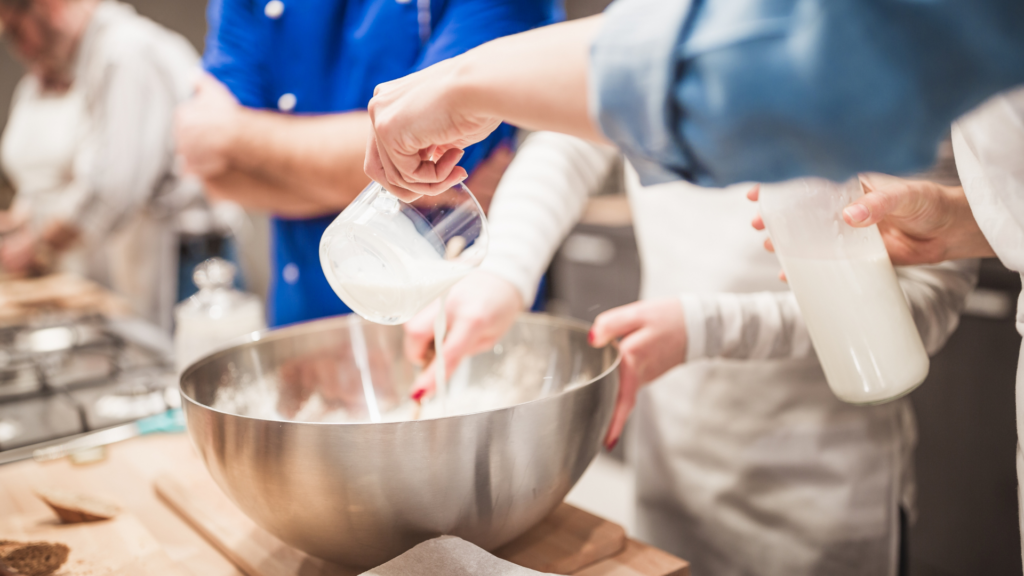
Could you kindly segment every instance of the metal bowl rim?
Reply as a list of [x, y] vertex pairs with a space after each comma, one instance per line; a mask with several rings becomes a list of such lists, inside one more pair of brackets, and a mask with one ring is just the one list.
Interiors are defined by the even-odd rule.
[[[227, 412], [199, 402], [187, 394], [181, 385], [184, 380], [203, 365], [209, 362], [235, 352], [242, 346], [252, 345], [265, 340], [277, 340], [286, 338], [297, 332], [308, 332], [313, 324], [316, 328], [315, 332], [331, 329], [357, 321], [362, 322], [369, 322], [355, 314], [342, 315], [293, 324], [286, 327], [256, 331], [232, 341], [233, 343], [225, 348], [196, 360], [184, 371], [179, 379], [179, 393], [184, 400], [201, 409], [227, 416], [260, 422], [267, 422], [285, 425], [312, 425], [353, 427], [366, 426], [376, 427], [406, 425], [427, 425], [431, 423], [459, 418], [500, 412], [543, 402], [554, 401], [562, 397], [585, 389], [602, 380], [618, 368], [621, 361], [621, 353], [618, 342], [614, 340], [608, 344], [614, 350], [615, 356], [610, 365], [599, 374], [579, 385], [548, 396], [505, 407], [436, 418], [390, 422], [311, 422], [269, 419]], [[520, 314], [516, 321], [532, 324], [539, 324], [589, 330], [589, 325], [583, 321], [540, 313], [527, 313]]]

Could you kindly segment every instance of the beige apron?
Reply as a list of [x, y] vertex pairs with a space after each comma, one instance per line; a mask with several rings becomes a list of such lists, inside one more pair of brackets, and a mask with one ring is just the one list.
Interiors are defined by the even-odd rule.
[[[75, 215], [67, 211], [85, 191], [87, 179], [84, 175], [91, 163], [86, 137], [89, 120], [84, 96], [77, 85], [61, 95], [43, 94], [33, 76], [24, 76], [16, 90], [11, 116], [4, 132], [0, 152], [4, 169], [15, 184], [17, 208], [28, 212], [31, 226], [39, 233], [54, 218], [74, 222]], [[57, 271], [76, 273], [98, 282], [125, 297], [137, 314], [169, 330], [171, 326], [170, 312], [177, 298], [178, 235], [173, 214], [157, 213], [147, 205], [134, 212], [124, 224], [92, 245], [80, 244], [65, 252], [56, 264]]]
[[[641, 538], [691, 561], [695, 576], [767, 575], [794, 576], [817, 574], [830, 576], [895, 574], [898, 554], [898, 508], [911, 497], [910, 459], [915, 439], [915, 426], [909, 404], [904, 400], [865, 409], [844, 404], [831, 394], [817, 360], [811, 359], [767, 361], [702, 360], [671, 371], [642, 393], [633, 419], [630, 449], [637, 476], [638, 532]], [[710, 192], [681, 182], [642, 189], [634, 179], [628, 186], [643, 269], [643, 299], [672, 297], [684, 292], [699, 293], [780, 291], [788, 289], [777, 278], [779, 263], [761, 247], [763, 237], [748, 224], [757, 207], [745, 199], [746, 186]]]

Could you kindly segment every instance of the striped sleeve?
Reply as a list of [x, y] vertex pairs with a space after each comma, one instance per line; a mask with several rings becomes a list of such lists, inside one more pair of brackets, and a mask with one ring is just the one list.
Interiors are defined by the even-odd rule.
[[[685, 315], [688, 334], [687, 362], [710, 358], [747, 359], [753, 360], [801, 358], [810, 356], [813, 350], [807, 330], [792, 292], [762, 292], [756, 293], [684, 294], [680, 296]], [[961, 260], [934, 265], [896, 268], [900, 283], [911, 309], [912, 315], [928, 354], [937, 353], [957, 326], [967, 296], [977, 283], [978, 260]]]
[[490, 224], [490, 246], [481, 269], [506, 279], [518, 289], [526, 305], [534, 301], [538, 283], [558, 247], [582, 215], [590, 195], [596, 193], [607, 176], [617, 155], [614, 149], [556, 133], [536, 132], [526, 139], [499, 184], [492, 202], [488, 217]]

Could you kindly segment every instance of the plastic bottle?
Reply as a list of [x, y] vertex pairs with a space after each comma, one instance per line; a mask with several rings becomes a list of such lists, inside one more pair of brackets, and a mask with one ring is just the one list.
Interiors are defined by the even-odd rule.
[[197, 265], [192, 276], [200, 291], [175, 307], [176, 326], [174, 339], [176, 364], [179, 374], [195, 361], [221, 348], [242, 336], [266, 328], [262, 302], [256, 295], [239, 291], [232, 287], [236, 271], [235, 265], [220, 258], [211, 258]]
[[877, 227], [853, 228], [842, 220], [842, 209], [864, 193], [857, 178], [842, 184], [820, 179], [803, 179], [760, 187], [760, 210], [790, 286], [799, 305], [812, 342], [831, 389], [842, 400], [856, 404], [878, 404], [903, 396], [918, 386], [928, 376], [929, 360]]

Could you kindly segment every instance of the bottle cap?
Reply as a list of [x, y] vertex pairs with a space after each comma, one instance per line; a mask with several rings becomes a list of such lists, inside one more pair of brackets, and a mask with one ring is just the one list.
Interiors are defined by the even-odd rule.
[[221, 258], [215, 257], [206, 260], [195, 267], [193, 275], [193, 279], [196, 285], [202, 290], [220, 288], [231, 288], [237, 271], [235, 265]]

